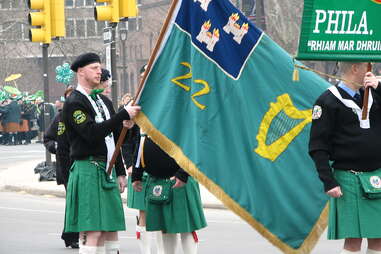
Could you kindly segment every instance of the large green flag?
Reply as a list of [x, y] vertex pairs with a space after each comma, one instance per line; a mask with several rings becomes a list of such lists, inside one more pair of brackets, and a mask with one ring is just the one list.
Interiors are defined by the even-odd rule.
[[304, 10], [302, 22], [298, 54], [297, 59], [306, 60], [331, 60], [354, 61], [381, 61], [381, 25], [380, 21], [381, 5], [381, 0], [304, 0]]
[[312, 106], [317, 97], [330, 85], [313, 73], [301, 70], [301, 82], [292, 83], [293, 59], [266, 35], [252, 24], [228, 0], [178, 0], [173, 3], [156, 50], [151, 59], [139, 100], [142, 110], [136, 121], [145, 132], [183, 168], [193, 176], [233, 211], [240, 216], [285, 253], [309, 253], [326, 226], [327, 200], [312, 161], [308, 155], [308, 143]]

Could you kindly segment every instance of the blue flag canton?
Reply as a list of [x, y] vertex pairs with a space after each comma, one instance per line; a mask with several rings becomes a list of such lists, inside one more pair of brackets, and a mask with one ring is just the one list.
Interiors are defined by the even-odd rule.
[[193, 44], [207, 56], [212, 59], [215, 63], [234, 79], [238, 79], [246, 61], [253, 49], [261, 38], [262, 32], [257, 28], [237, 9], [227, 0], [182, 0], [181, 6], [177, 15], [175, 23], [183, 30], [190, 34], [192, 39]]

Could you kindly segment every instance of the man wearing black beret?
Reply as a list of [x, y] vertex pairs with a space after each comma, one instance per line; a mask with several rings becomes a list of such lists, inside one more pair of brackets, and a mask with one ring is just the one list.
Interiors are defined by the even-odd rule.
[[113, 153], [124, 120], [129, 120], [136, 116], [140, 110], [139, 106], [128, 105], [116, 114], [113, 108], [112, 103], [107, 97], [99, 93], [99, 89], [94, 89], [99, 85], [101, 77], [101, 64], [100, 57], [94, 53], [88, 53], [79, 55], [70, 68], [77, 73], [78, 86], [66, 100], [63, 110], [63, 118], [66, 130], [70, 140], [70, 157], [74, 160], [70, 174], [67, 189], [65, 221], [65, 232], [80, 232], [80, 248], [79, 253], [88, 254], [102, 253], [111, 254], [118, 254], [119, 246], [117, 231], [125, 230], [125, 224], [121, 198], [119, 192], [123, 192], [125, 187], [125, 172], [120, 155], [117, 159], [111, 176], [107, 175], [106, 170]]
[[101, 63], [100, 56], [95, 53], [84, 53], [76, 58], [74, 62], [72, 64], [70, 68], [75, 72], [76, 72], [79, 70], [77, 69], [93, 63]]
[[100, 83], [98, 87], [99, 89], [103, 89], [102, 94], [109, 97], [109, 99], [111, 95], [111, 91], [110, 80], [111, 76], [110, 72], [106, 69], [102, 68], [102, 71], [101, 76]]

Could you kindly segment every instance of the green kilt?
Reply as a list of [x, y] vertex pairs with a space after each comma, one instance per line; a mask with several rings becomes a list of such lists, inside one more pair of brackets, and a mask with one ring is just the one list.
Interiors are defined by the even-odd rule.
[[381, 199], [377, 199], [371, 200], [363, 197], [363, 193], [358, 176], [348, 171], [338, 170], [334, 170], [334, 176], [341, 188], [343, 196], [339, 198], [331, 198], [330, 201], [328, 239], [363, 238], [381, 238]]
[[[172, 198], [170, 202], [162, 204], [152, 203], [146, 198], [146, 230], [149, 231], [162, 231], [166, 233], [181, 233], [192, 232], [200, 229], [206, 227], [206, 223], [201, 202], [199, 186], [197, 182], [192, 177], [188, 177], [187, 183], [182, 187], [173, 189]], [[154, 177], [148, 175], [147, 182], [147, 190], [151, 181]], [[146, 197], [149, 196], [146, 192]]]
[[146, 210], [145, 202], [146, 184], [146, 180], [148, 175], [144, 172], [142, 180], [142, 190], [141, 192], [137, 192], [133, 189], [132, 184], [131, 177], [128, 178], [127, 197], [127, 207], [134, 209], [142, 210]]
[[113, 180], [109, 180], [106, 175], [105, 168], [106, 163], [102, 161], [88, 160], [75, 160], [71, 168], [67, 188], [65, 219], [65, 232], [100, 231], [121, 231], [125, 230], [125, 224], [124, 213], [117, 179], [115, 175], [115, 170], [113, 170]]

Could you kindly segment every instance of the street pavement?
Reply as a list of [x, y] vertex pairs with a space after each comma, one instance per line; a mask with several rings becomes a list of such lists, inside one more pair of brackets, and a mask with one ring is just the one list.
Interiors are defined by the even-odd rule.
[[[64, 212], [64, 199], [46, 195], [42, 196], [36, 195], [31, 195], [24, 192], [0, 192], [0, 242], [5, 244], [0, 244], [0, 253], [25, 254], [71, 254], [78, 253], [78, 250], [74, 250], [64, 247], [64, 244], [60, 237], [63, 224]], [[200, 246], [199, 251], [200, 254], [213, 253], [228, 254], [235, 252], [244, 254], [246, 249], [251, 250], [259, 247], [267, 253], [281, 253], [272, 246], [261, 238], [251, 227], [227, 210], [219, 209], [205, 209], [205, 213], [208, 223], [208, 227], [199, 231]], [[130, 209], [124, 206], [125, 210], [126, 226], [126, 231], [120, 232], [121, 254], [132, 253], [136, 254], [140, 253], [135, 234], [136, 210]]]
[[23, 162], [31, 160], [45, 160], [44, 148], [42, 144], [32, 144], [28, 145], [8, 146], [0, 145], [0, 173], [3, 171], [15, 166], [15, 163]]
[[[74, 250], [64, 248], [60, 236], [62, 228], [64, 213], [64, 198], [65, 194], [63, 186], [57, 186], [55, 182], [39, 182], [39, 175], [34, 174], [34, 167], [39, 163], [45, 160], [45, 150], [42, 144], [34, 144], [25, 146], [0, 146], [0, 250], [0, 254], [6, 253], [19, 254], [44, 254], [79, 253]], [[242, 253], [281, 254], [279, 250], [273, 246], [240, 218], [228, 210], [224, 208], [223, 204], [212, 195], [204, 188], [200, 186], [203, 203], [208, 224], [207, 228], [200, 231], [200, 253], [217, 253], [221, 254]], [[134, 234], [136, 210], [128, 209], [124, 204], [126, 219], [127, 231], [121, 233], [122, 253], [139, 253]], [[343, 241], [327, 241], [325, 232], [320, 239], [312, 254], [318, 254], [339, 253]], [[121, 197], [126, 201], [126, 191]]]
[[[23, 191], [17, 192], [10, 192], [2, 191], [0, 195], [0, 254], [10, 253], [15, 254], [74, 254], [79, 252], [69, 248], [65, 248], [63, 242], [60, 238], [61, 232], [63, 226], [65, 202], [63, 198], [59, 198], [49, 195], [32, 195]], [[199, 250], [198, 254], [209, 254], [213, 253], [224, 254], [241, 254], [245, 253], [264, 254], [282, 254], [279, 250], [268, 242], [247, 224], [234, 214], [228, 210], [224, 209], [204, 209], [208, 227], [199, 231], [198, 234], [200, 241]], [[127, 231], [119, 232], [121, 247], [121, 254], [133, 253], [136, 254], [140, 253], [137, 241], [135, 235], [135, 217], [138, 211], [127, 208], [124, 204]], [[327, 241], [323, 235], [312, 254], [321, 254], [340, 253], [341, 241]], [[180, 249], [178, 254], [183, 253]]]

